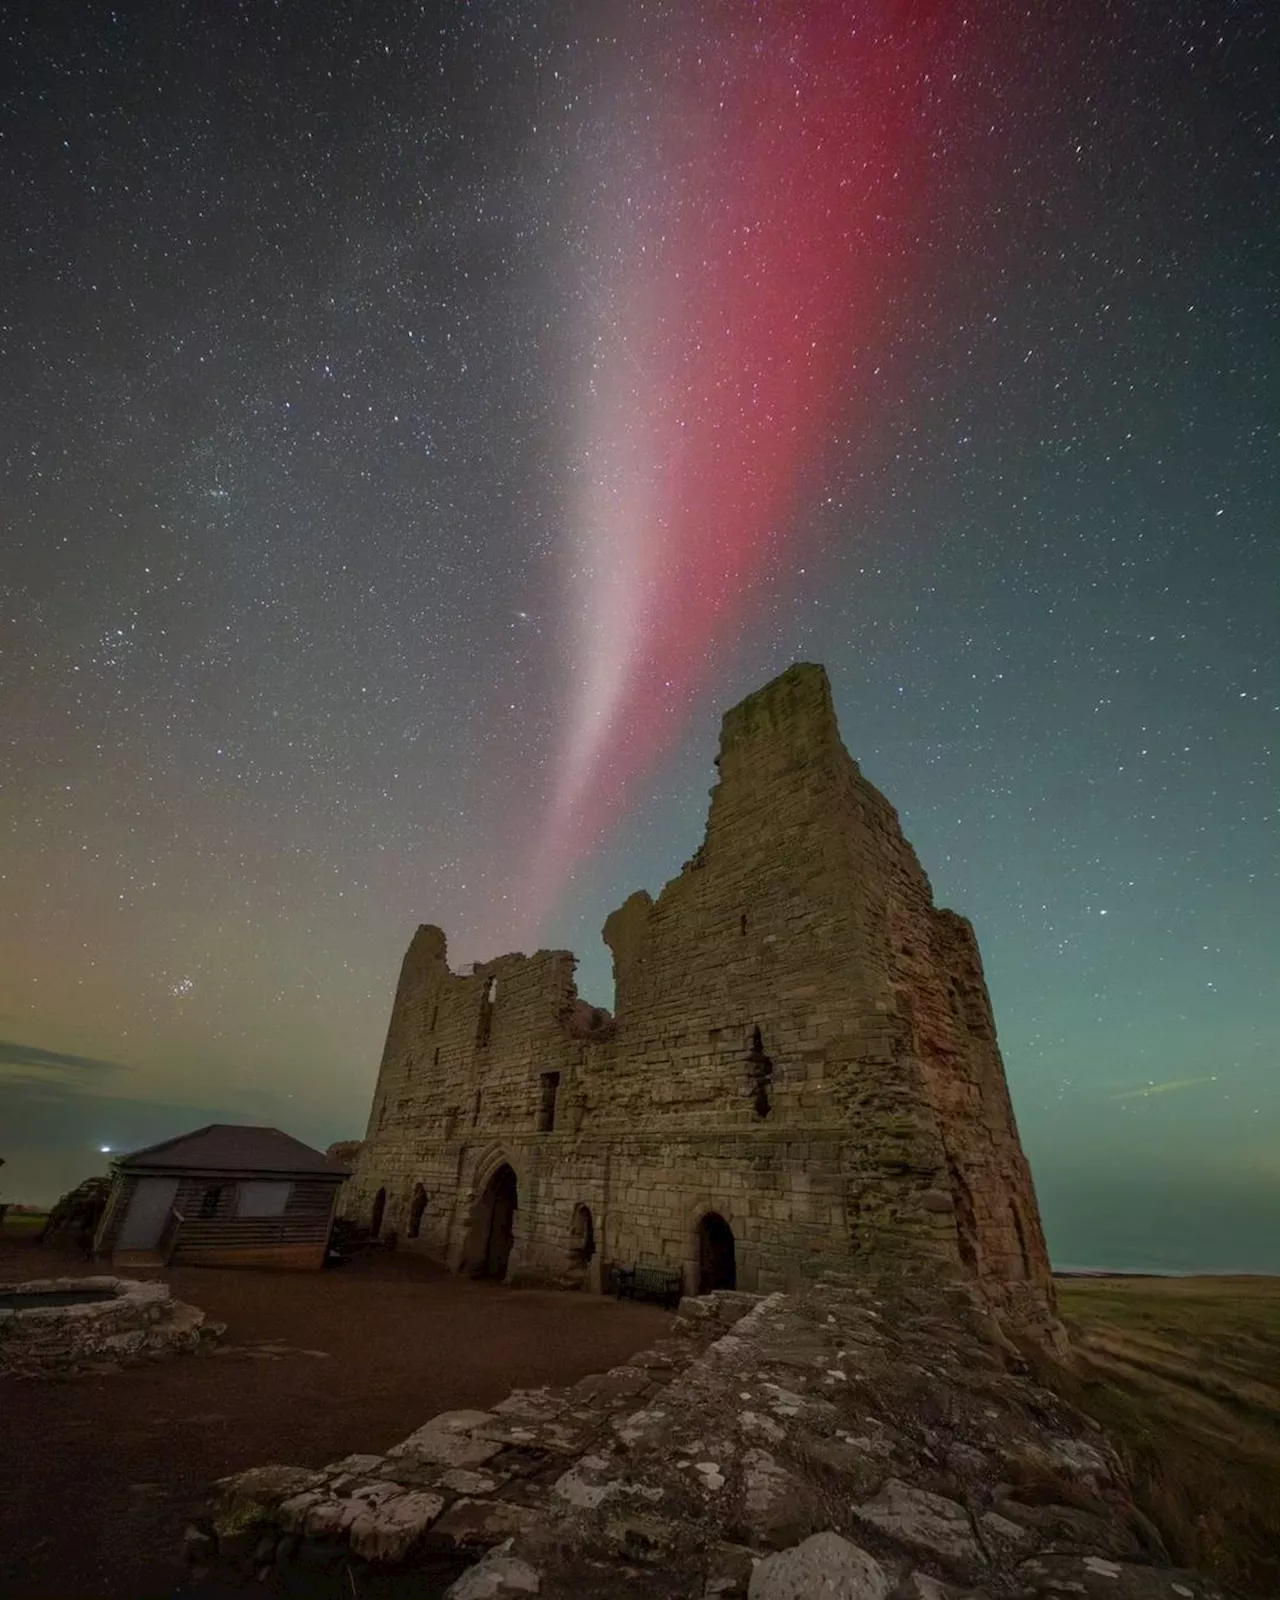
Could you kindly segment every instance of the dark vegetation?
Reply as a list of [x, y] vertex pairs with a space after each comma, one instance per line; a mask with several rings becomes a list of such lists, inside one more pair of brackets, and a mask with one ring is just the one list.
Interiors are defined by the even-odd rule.
[[1079, 1355], [1075, 1374], [1043, 1373], [1050, 1384], [1103, 1425], [1133, 1475], [1140, 1503], [1161, 1529], [1177, 1562], [1202, 1569], [1243, 1594], [1262, 1597], [1280, 1596], [1280, 1278], [1111, 1278], [1059, 1280], [1059, 1305]]

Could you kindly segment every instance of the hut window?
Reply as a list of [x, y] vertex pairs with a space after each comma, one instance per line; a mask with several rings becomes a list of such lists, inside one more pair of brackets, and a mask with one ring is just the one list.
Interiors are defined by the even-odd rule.
[[224, 1186], [212, 1186], [205, 1189], [200, 1200], [198, 1212], [199, 1218], [206, 1220], [215, 1218], [218, 1214], [224, 1190]]
[[238, 1185], [236, 1214], [241, 1217], [276, 1217], [284, 1214], [292, 1185], [287, 1182], [276, 1180], [243, 1182]]
[[555, 1124], [556, 1103], [560, 1081], [560, 1074], [556, 1072], [541, 1073], [541, 1100], [537, 1127], [539, 1132], [552, 1132]]

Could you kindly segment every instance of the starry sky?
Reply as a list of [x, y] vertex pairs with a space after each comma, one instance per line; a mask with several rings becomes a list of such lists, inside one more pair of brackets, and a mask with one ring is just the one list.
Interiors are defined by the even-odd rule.
[[827, 664], [847, 746], [898, 809], [942, 902], [972, 917], [982, 944], [1015, 1105], [1058, 1266], [1280, 1270], [1280, 854], [1276, 830], [1280, 634], [1280, 18], [1267, 0], [1085, 0], [1069, 7], [884, 0], [496, 0], [415, 4], [17, 0], [0, 21], [0, 1150], [5, 1200], [47, 1200], [126, 1149], [217, 1119], [272, 1122], [313, 1143], [362, 1134], [401, 954], [419, 921], [445, 926], [455, 966], [514, 948], [573, 947], [584, 994], [611, 1003], [602, 920], [635, 887], [660, 888], [700, 840], [720, 711], [798, 658]]

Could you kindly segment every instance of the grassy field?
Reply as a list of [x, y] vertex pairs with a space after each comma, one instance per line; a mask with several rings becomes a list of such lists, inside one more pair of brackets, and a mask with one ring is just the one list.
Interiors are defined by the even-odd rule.
[[3, 1224], [0, 1224], [0, 1236], [16, 1239], [27, 1238], [37, 1234], [42, 1230], [47, 1220], [47, 1213], [16, 1213], [11, 1210], [6, 1215]]
[[1077, 1372], [1052, 1383], [1105, 1427], [1133, 1474], [1143, 1506], [1163, 1530], [1176, 1560], [1205, 1570], [1247, 1595], [1280, 1596], [1280, 1278], [1231, 1278], [1111, 1278], [1058, 1280], [1059, 1305], [1079, 1355]]

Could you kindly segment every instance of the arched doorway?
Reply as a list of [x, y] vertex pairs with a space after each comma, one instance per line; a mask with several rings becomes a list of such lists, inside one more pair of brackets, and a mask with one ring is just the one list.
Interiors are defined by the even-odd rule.
[[477, 1208], [477, 1236], [478, 1252], [472, 1275], [500, 1281], [505, 1277], [514, 1235], [514, 1218], [518, 1203], [516, 1174], [509, 1164], [503, 1163], [490, 1178]]
[[721, 1289], [734, 1289], [736, 1285], [736, 1258], [733, 1232], [726, 1220], [718, 1212], [708, 1212], [700, 1220], [696, 1229], [698, 1277], [698, 1294], [705, 1294]]
[[370, 1226], [370, 1233], [372, 1238], [378, 1238], [381, 1231], [385, 1210], [387, 1196], [385, 1188], [380, 1188], [375, 1195], [372, 1210]]
[[416, 1239], [420, 1234], [422, 1220], [428, 1203], [428, 1198], [423, 1185], [419, 1182], [415, 1187], [411, 1202], [407, 1227], [407, 1237]]
[[571, 1229], [571, 1265], [585, 1267], [591, 1262], [595, 1253], [594, 1221], [590, 1209], [584, 1204], [578, 1204], [574, 1210]]

